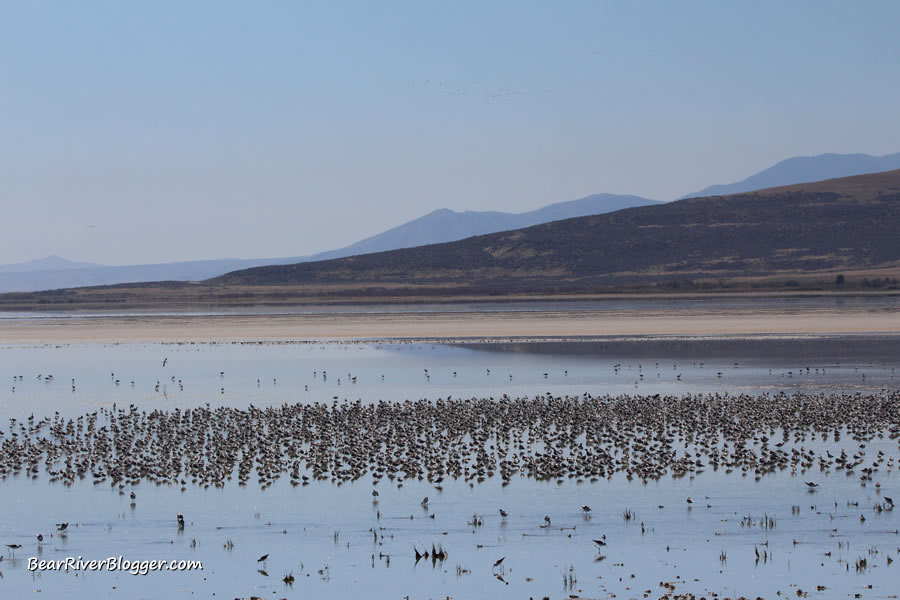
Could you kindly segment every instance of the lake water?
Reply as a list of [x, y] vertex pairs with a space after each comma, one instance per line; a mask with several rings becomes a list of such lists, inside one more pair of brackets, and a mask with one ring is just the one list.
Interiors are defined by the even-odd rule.
[[[341, 485], [322, 480], [295, 487], [284, 477], [265, 489], [228, 482], [222, 488], [141, 483], [120, 488], [86, 478], [68, 486], [20, 473], [0, 481], [0, 544], [22, 544], [0, 562], [2, 595], [80, 598], [244, 597], [281, 598], [472, 598], [659, 597], [667, 591], [659, 583], [673, 581], [677, 593], [759, 596], [886, 597], [897, 592], [900, 522], [884, 498], [898, 495], [897, 444], [885, 431], [865, 443], [866, 465], [883, 451], [885, 459], [866, 483], [839, 470], [778, 471], [760, 478], [719, 470], [643, 482], [620, 474], [593, 482], [576, 478], [542, 481], [517, 476], [505, 487], [497, 477], [473, 484], [447, 478], [439, 489], [424, 480], [380, 481], [376, 503], [369, 477]], [[13, 434], [10, 418], [74, 417], [103, 408], [137, 406], [142, 410], [227, 406], [239, 408], [350, 401], [367, 403], [441, 398], [636, 395], [823, 393], [884, 394], [897, 389], [900, 342], [895, 336], [722, 339], [617, 339], [475, 344], [401, 343], [74, 344], [0, 347], [0, 442]], [[29, 572], [27, 559], [102, 558], [122, 555], [129, 560], [201, 560], [204, 570], [137, 575], [103, 572]], [[859, 442], [847, 433], [838, 439], [807, 438], [791, 445], [820, 453], [859, 452]], [[447, 551], [445, 560], [415, 560], [415, 550], [431, 552], [433, 546]], [[59, 522], [69, 522], [66, 536], [55, 532]], [[178, 529], [175, 513], [185, 514], [185, 529]]]

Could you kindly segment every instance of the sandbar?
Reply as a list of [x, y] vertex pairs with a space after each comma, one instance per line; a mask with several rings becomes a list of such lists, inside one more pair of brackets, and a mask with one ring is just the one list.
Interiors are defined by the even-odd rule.
[[893, 309], [873, 311], [828, 309], [801, 312], [749, 310], [721, 312], [693, 310], [664, 310], [574, 311], [558, 310], [495, 312], [439, 312], [320, 314], [141, 315], [79, 316], [9, 319], [0, 320], [0, 344], [102, 342], [178, 342], [239, 341], [443, 339], [464, 338], [469, 339], [630, 336], [725, 336], [794, 335], [900, 334], [900, 308]]

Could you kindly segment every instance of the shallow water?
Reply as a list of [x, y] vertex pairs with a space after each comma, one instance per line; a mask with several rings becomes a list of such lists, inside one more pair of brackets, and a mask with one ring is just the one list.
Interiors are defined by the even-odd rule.
[[[295, 489], [283, 482], [264, 491], [254, 488], [209, 489], [136, 486], [135, 506], [113, 489], [83, 481], [70, 488], [19, 478], [7, 479], [0, 507], [8, 517], [0, 530], [4, 543], [22, 543], [16, 559], [2, 561], [3, 586], [17, 597], [36, 589], [55, 597], [162, 597], [179, 592], [221, 596], [334, 597], [512, 597], [566, 597], [570, 592], [600, 598], [613, 591], [620, 597], [639, 597], [644, 589], [660, 595], [659, 581], [679, 581], [677, 589], [701, 594], [705, 589], [767, 597], [827, 585], [826, 598], [861, 591], [867, 597], [882, 597], [896, 590], [896, 566], [887, 564], [888, 555], [897, 560], [899, 522], [893, 511], [876, 514], [871, 508], [883, 498], [872, 485], [861, 489], [853, 477], [810, 475], [820, 482], [819, 492], [808, 494], [801, 478], [782, 473], [756, 481], [736, 474], [704, 474], [694, 479], [667, 479], [645, 485], [622, 478], [590, 484], [515, 481], [505, 489], [497, 483], [445, 485], [443, 493], [420, 481], [398, 487], [382, 483], [378, 506], [372, 504], [371, 485], [359, 482], [338, 487], [322, 482]], [[203, 572], [131, 574], [45, 572], [33, 577], [27, 572], [27, 558], [104, 557], [121, 555], [129, 559], [201, 559]], [[429, 559], [415, 563], [413, 547], [430, 550], [432, 543], [447, 550], [449, 558], [433, 565]], [[68, 538], [46, 536], [55, 522], [70, 521]], [[740, 524], [748, 515], [758, 523], [765, 515], [776, 520], [772, 529]], [[187, 527], [179, 533], [174, 516], [179, 511], [186, 515]], [[592, 540], [604, 535], [608, 544], [599, 555]], [[896, 485], [896, 473], [885, 473], [882, 486]], [[297, 578], [291, 588], [279, 581], [290, 572]], [[867, 557], [868, 569], [857, 573], [855, 561]], [[569, 572], [576, 578], [572, 590], [562, 585]], [[587, 502], [593, 509], [588, 520], [578, 507]], [[483, 526], [469, 526], [474, 513], [483, 517]], [[48, 537], [36, 552], [35, 532]], [[431, 498], [427, 512], [418, 504], [425, 494]], [[755, 562], [754, 550], [767, 553], [768, 559]], [[636, 517], [627, 523], [622, 514], [630, 508]], [[542, 528], [544, 514], [552, 518], [552, 527]], [[256, 564], [257, 557], [269, 553], [265, 566]], [[504, 522], [497, 512], [501, 506], [510, 514]], [[692, 509], [684, 501], [688, 495], [696, 499]], [[502, 570], [490, 566], [503, 556]]]
[[896, 387], [900, 355], [900, 336], [724, 340], [619, 339], [585, 342], [533, 342], [462, 344], [416, 343], [235, 343], [12, 345], [0, 347], [0, 419], [51, 414], [76, 415], [102, 407], [137, 405], [146, 410], [196, 407], [206, 404], [242, 407], [349, 399], [370, 402], [427, 398], [514, 397], [550, 393], [554, 395], [651, 394], [798, 392], [867, 392]]
[[[319, 481], [293, 488], [284, 477], [266, 490], [227, 483], [223, 489], [188, 486], [186, 490], [146, 483], [122, 489], [84, 479], [69, 487], [19, 473], [0, 482], [0, 543], [23, 545], [0, 562], [3, 597], [21, 597], [38, 590], [48, 597], [311, 597], [440, 598], [608, 596], [641, 598], [665, 593], [659, 582], [676, 582], [676, 591], [771, 597], [807, 591], [812, 597], [885, 597], [895, 593], [900, 545], [895, 511], [877, 510], [887, 496], [900, 496], [896, 471], [882, 467], [862, 488], [857, 474], [782, 471], [759, 479], [709, 469], [693, 478], [665, 478], [645, 484], [619, 475], [592, 483], [566, 478], [559, 483], [516, 478], [504, 488], [496, 478], [475, 485], [446, 480], [441, 491], [424, 481], [380, 482], [377, 505], [368, 478], [342, 485]], [[473, 345], [413, 344], [160, 344], [9, 346], [0, 348], [0, 428], [9, 434], [5, 419], [60, 414], [74, 416], [106, 406], [136, 404], [143, 410], [212, 405], [244, 407], [358, 398], [365, 402], [422, 398], [602, 394], [681, 394], [695, 392], [871, 392], [896, 388], [897, 339], [868, 337], [751, 341], [614, 340], [556, 345], [541, 343]], [[27, 558], [57, 559], [80, 555], [87, 560], [122, 555], [128, 560], [173, 559], [202, 560], [203, 571], [130, 574], [99, 572], [28, 572]], [[806, 449], [857, 452], [858, 442], [847, 434], [838, 441], [804, 440]], [[868, 441], [866, 455], [898, 456], [897, 442], [886, 438]], [[446, 561], [415, 560], [414, 549], [431, 551], [432, 545], [447, 550]], [[55, 523], [70, 522], [68, 536], [55, 535]], [[174, 515], [184, 513], [187, 527], [179, 533]], [[599, 554], [593, 540], [605, 535], [607, 545]], [[763, 516], [775, 519], [773, 528], [760, 527]], [[290, 572], [296, 579], [291, 587], [281, 581]], [[809, 480], [819, 483], [814, 494], [806, 491]], [[46, 536], [39, 550], [36, 533]]]

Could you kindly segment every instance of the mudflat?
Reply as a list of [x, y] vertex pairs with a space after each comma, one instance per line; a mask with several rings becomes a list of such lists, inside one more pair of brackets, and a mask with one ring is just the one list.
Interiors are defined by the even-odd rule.
[[72, 315], [36, 318], [8, 318], [0, 321], [0, 343], [148, 342], [349, 339], [460, 338], [490, 339], [495, 338], [606, 336], [708, 336], [838, 334], [900, 333], [900, 306], [875, 310], [843, 310], [832, 308], [807, 311], [745, 309], [724, 311], [715, 309], [625, 310], [606, 311], [571, 310], [432, 312], [358, 312], [315, 314], [250, 314], [216, 315], [180, 314], [173, 315], [123, 314], [104, 316]]

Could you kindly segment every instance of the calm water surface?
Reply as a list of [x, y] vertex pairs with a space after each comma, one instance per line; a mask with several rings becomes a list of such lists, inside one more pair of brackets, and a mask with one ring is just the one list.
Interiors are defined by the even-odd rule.
[[[900, 497], [900, 485], [893, 461], [862, 488], [857, 477], [838, 472], [777, 473], [760, 479], [709, 470], [693, 478], [666, 478], [645, 484], [619, 476], [594, 482], [514, 480], [505, 488], [497, 478], [475, 485], [445, 480], [442, 492], [423, 481], [380, 482], [376, 504], [368, 478], [339, 486], [324, 481], [292, 488], [284, 478], [271, 487], [178, 488], [145, 483], [123, 490], [86, 479], [68, 487], [20, 474], [0, 481], [0, 544], [22, 544], [0, 563], [2, 597], [132, 598], [209, 597], [315, 598], [320, 597], [426, 598], [543, 597], [657, 597], [665, 593], [659, 582], [675, 582], [676, 591], [771, 597], [808, 593], [812, 597], [889, 597], [897, 591], [900, 523], [894, 511], [876, 511], [886, 496]], [[897, 389], [898, 340], [893, 337], [757, 340], [609, 340], [565, 343], [455, 344], [351, 344], [337, 343], [48, 345], [0, 347], [0, 429], [8, 433], [7, 420], [61, 414], [74, 417], [101, 407], [136, 405], [144, 410], [213, 405], [242, 407], [339, 400], [385, 400], [552, 395], [820, 392], [876, 392]], [[109, 572], [28, 572], [28, 557], [101, 559], [120, 555], [130, 560], [201, 560], [203, 571], [153, 573], [143, 576]], [[855, 452], [858, 444], [847, 434], [839, 440], [807, 439], [806, 449]], [[897, 442], [886, 437], [869, 442], [866, 456], [898, 456]], [[414, 549], [431, 551], [432, 545], [447, 550], [446, 561], [415, 560]], [[71, 523], [66, 537], [54, 533], [58, 522]], [[180, 533], [174, 515], [184, 513], [187, 525]], [[607, 544], [600, 553], [592, 540], [605, 536]], [[774, 519], [774, 527], [761, 527], [764, 516]], [[288, 573], [296, 577], [292, 586], [281, 582]], [[812, 494], [803, 482], [820, 484]]]

